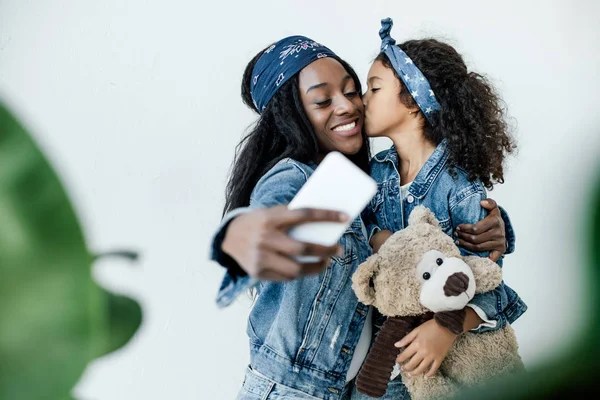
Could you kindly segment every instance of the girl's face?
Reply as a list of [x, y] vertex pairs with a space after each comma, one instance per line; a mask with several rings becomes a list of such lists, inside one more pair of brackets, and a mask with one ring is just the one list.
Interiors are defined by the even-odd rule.
[[304, 108], [316, 134], [321, 152], [326, 153], [336, 151], [349, 155], [356, 154], [361, 148], [363, 144], [362, 133], [364, 117], [362, 100], [352, 77], [337, 60], [330, 58], [322, 58], [310, 64], [299, 73], [299, 86], [301, 98]]
[[368, 136], [373, 137], [389, 136], [391, 132], [401, 131], [406, 124], [412, 122], [413, 118], [408, 118], [410, 110], [401, 102], [399, 95], [401, 90], [401, 86], [399, 80], [391, 69], [387, 67], [380, 61], [375, 61], [371, 67], [369, 72], [367, 81], [368, 85], [366, 93], [362, 96], [365, 109], [365, 130]]

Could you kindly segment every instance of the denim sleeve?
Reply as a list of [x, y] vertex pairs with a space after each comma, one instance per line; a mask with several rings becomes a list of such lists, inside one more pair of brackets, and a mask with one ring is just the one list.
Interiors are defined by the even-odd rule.
[[[503, 281], [497, 288], [489, 292], [476, 294], [470, 303], [478, 307], [486, 314], [488, 320], [496, 321], [495, 327], [481, 326], [472, 332], [483, 332], [501, 329], [506, 325], [507, 319], [504, 311], [508, 305], [508, 301], [504, 283]], [[486, 217], [487, 211], [481, 207], [480, 201], [486, 198], [484, 190], [470, 193], [458, 193], [457, 197], [458, 201], [454, 204], [451, 203], [450, 214], [454, 231], [459, 224], [473, 224]], [[464, 256], [469, 255], [474, 255], [482, 257], [487, 257], [490, 252], [485, 252], [475, 253], [460, 247], [461, 254]], [[502, 267], [502, 260], [498, 260], [498, 264]]]
[[512, 225], [511, 221], [505, 209], [499, 206], [500, 211], [505, 225], [505, 232], [507, 243], [507, 249], [505, 254], [510, 254], [514, 253], [515, 249], [515, 245], [516, 239], [514, 229]]
[[221, 247], [228, 224], [236, 217], [243, 213], [256, 209], [288, 204], [306, 181], [307, 176], [301, 169], [291, 162], [282, 161], [274, 167], [261, 178], [252, 192], [249, 207], [233, 210], [225, 216], [212, 240], [211, 247], [211, 259], [228, 268], [226, 272], [218, 293], [216, 302], [219, 307], [225, 307], [231, 304], [239, 294], [255, 286], [259, 280], [249, 277], [238, 265], [222, 251]]
[[222, 251], [222, 245], [228, 226], [236, 217], [251, 210], [247, 207], [244, 208], [239, 208], [231, 211], [225, 215], [212, 238], [210, 248], [210, 260], [214, 261], [226, 268], [235, 271], [237, 276], [242, 276], [246, 274], [232, 258]]

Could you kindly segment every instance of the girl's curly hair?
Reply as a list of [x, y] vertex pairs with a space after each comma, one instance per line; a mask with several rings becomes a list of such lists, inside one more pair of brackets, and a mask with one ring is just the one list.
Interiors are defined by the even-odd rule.
[[[468, 175], [468, 180], [480, 179], [486, 188], [491, 189], [495, 183], [504, 183], [504, 172], [503, 163], [507, 155], [515, 151], [516, 143], [510, 132], [506, 119], [505, 105], [490, 82], [483, 76], [477, 73], [468, 71], [462, 57], [452, 46], [434, 39], [406, 41], [399, 46], [412, 60], [428, 80], [441, 107], [433, 116], [433, 126], [424, 118], [423, 130], [425, 137], [437, 145], [445, 138], [448, 144], [450, 167], [463, 169]], [[409, 91], [396, 74], [401, 86], [400, 99], [408, 108], [417, 106]], [[395, 72], [385, 54], [381, 53], [376, 59]]]

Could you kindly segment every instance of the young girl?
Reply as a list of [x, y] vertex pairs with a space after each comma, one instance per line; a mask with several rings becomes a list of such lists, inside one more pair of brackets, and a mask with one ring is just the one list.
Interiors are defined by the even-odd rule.
[[[297, 36], [282, 39], [258, 54], [247, 66], [242, 83], [242, 96], [245, 103], [260, 115], [255, 127], [243, 141], [235, 160], [226, 195], [226, 215], [214, 239], [212, 258], [228, 268], [217, 301], [222, 306], [230, 304], [234, 297], [252, 287], [256, 289], [256, 298], [248, 320], [247, 331], [250, 343], [250, 361], [239, 399], [347, 399], [353, 394], [353, 381], [367, 353], [371, 339], [370, 309], [359, 303], [351, 288], [351, 277], [356, 268], [372, 253], [361, 218], [356, 219], [340, 240], [340, 246], [325, 247], [296, 242], [287, 236], [287, 230], [293, 225], [314, 220], [340, 221], [337, 213], [312, 210], [287, 210], [284, 205], [290, 202], [326, 154], [332, 150], [340, 151], [362, 169], [368, 172], [369, 148], [363, 129], [364, 116], [360, 83], [351, 67], [327, 48], [307, 38]], [[316, 264], [301, 265], [292, 259], [293, 255], [321, 255], [327, 260]], [[488, 222], [493, 232], [498, 229], [497, 219], [488, 216]], [[390, 395], [402, 398], [406, 390], [398, 385], [398, 392], [390, 391]], [[485, 247], [503, 252], [503, 245]]]
[[[461, 56], [450, 45], [434, 40], [411, 40], [397, 46], [390, 35], [392, 19], [382, 20], [382, 50], [369, 71], [367, 91], [363, 98], [366, 112], [366, 132], [371, 137], [388, 137], [394, 142], [393, 147], [376, 155], [371, 162], [371, 175], [378, 181], [378, 192], [364, 214], [371, 232], [381, 231], [372, 236], [371, 243], [376, 250], [392, 233], [405, 227], [411, 212], [416, 205], [424, 205], [433, 211], [446, 234], [453, 235], [460, 224], [472, 224], [486, 216], [479, 203], [486, 198], [486, 188], [491, 189], [495, 183], [504, 183], [503, 164], [505, 156], [514, 150], [515, 145], [508, 131], [500, 101], [491, 85], [480, 75], [468, 70]], [[457, 336], [431, 320], [415, 330], [397, 344], [398, 348], [408, 346], [397, 359], [399, 363], [408, 362], [401, 368], [414, 375], [425, 373], [429, 377], [436, 372]], [[464, 327], [479, 332], [501, 328], [517, 319], [527, 308], [513, 290], [503, 284], [494, 291], [475, 296], [468, 307]], [[471, 254], [487, 256], [486, 252], [473, 253], [461, 248], [462, 255]]]

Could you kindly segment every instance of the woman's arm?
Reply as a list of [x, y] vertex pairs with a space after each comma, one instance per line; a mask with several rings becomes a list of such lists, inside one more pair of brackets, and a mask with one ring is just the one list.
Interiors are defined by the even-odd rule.
[[[299, 242], [289, 237], [287, 232], [293, 226], [304, 222], [323, 221], [343, 221], [346, 217], [337, 212], [318, 210], [288, 210], [286, 206], [292, 199], [306, 181], [306, 174], [295, 164], [288, 162], [282, 162], [269, 171], [258, 182], [251, 196], [249, 209], [235, 210], [226, 216], [213, 238], [211, 258], [228, 269], [217, 296], [217, 305], [226, 307], [243, 291], [252, 287], [260, 280], [284, 281], [319, 272], [328, 265], [331, 256], [340, 252], [339, 246], [324, 246]], [[313, 255], [322, 257], [320, 262], [309, 264], [301, 264], [291, 257], [300, 255]]]
[[[474, 223], [468, 223], [460, 224], [456, 227], [457, 245], [475, 253], [479, 253], [489, 251], [489, 256], [493, 261], [497, 261], [507, 249], [507, 239], [505, 236], [505, 227], [511, 223], [507, 215], [499, 208], [494, 200], [489, 198], [481, 201], [481, 207], [489, 212], [484, 218]], [[394, 233], [388, 230], [380, 230], [371, 236], [370, 243], [374, 253], [378, 252], [381, 245]], [[514, 243], [514, 234], [511, 228], [508, 230]]]
[[473, 253], [489, 252], [489, 258], [496, 262], [504, 253], [512, 253], [514, 250], [514, 233], [512, 229], [505, 230], [511, 225], [508, 216], [497, 204], [493, 199], [489, 198], [480, 201], [480, 206], [489, 211], [486, 217], [474, 223], [463, 223], [456, 226], [455, 234], [457, 238], [457, 245]]
[[[254, 278], [279, 281], [284, 280], [290, 280], [308, 274], [318, 273], [328, 265], [330, 257], [340, 253], [341, 249], [339, 245], [329, 246], [324, 246], [296, 241], [287, 235], [287, 231], [294, 226], [309, 222], [343, 222], [348, 218], [341, 213], [334, 211], [317, 210], [311, 209], [288, 210], [286, 206], [277, 206], [270, 208], [254, 210], [234, 218], [229, 225], [225, 233], [221, 248], [224, 253], [237, 263], [242, 271]], [[304, 255], [320, 256], [322, 261], [316, 263], [300, 264], [291, 257]]]

